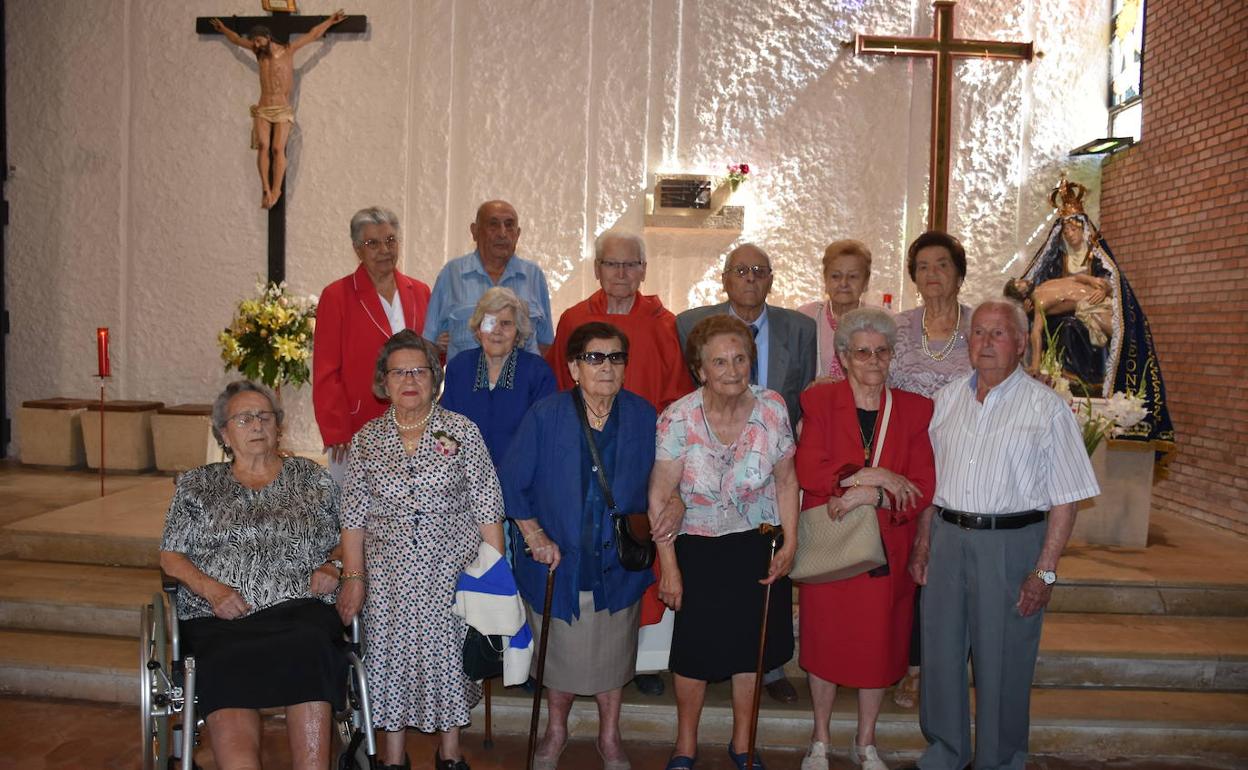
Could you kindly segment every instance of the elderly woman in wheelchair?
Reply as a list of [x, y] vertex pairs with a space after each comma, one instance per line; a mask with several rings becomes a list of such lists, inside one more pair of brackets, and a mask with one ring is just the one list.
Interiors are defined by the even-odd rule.
[[345, 702], [348, 664], [342, 622], [331, 603], [342, 574], [330, 560], [339, 540], [339, 491], [327, 472], [311, 461], [277, 453], [282, 412], [267, 389], [242, 380], [228, 385], [213, 405], [213, 431], [232, 460], [200, 467], [181, 475], [167, 515], [160, 556], [161, 569], [179, 582], [175, 605], [185, 652], [195, 655], [197, 713], [205, 716], [216, 766], [223, 768], [260, 767], [261, 708], [284, 707], [293, 768], [328, 768], [331, 748], [331, 713]]

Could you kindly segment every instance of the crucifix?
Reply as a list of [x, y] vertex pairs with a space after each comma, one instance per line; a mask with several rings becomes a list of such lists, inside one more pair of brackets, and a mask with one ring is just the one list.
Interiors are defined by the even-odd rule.
[[952, 103], [953, 67], [955, 58], [989, 58], [1031, 61], [1033, 54], [1033, 44], [954, 38], [954, 0], [937, 0], [934, 4], [933, 32], [930, 37], [894, 37], [857, 34], [855, 38], [855, 53], [928, 58], [933, 59], [928, 218], [927, 230], [947, 230], [949, 181], [951, 160], [950, 140]]
[[[288, 99], [294, 83], [293, 55], [297, 49], [329, 33], [362, 33], [366, 31], [366, 15], [348, 16], [339, 11], [330, 16], [277, 15], [270, 17], [230, 17], [224, 21], [211, 17], [196, 18], [196, 33], [206, 35], [221, 34], [231, 43], [254, 52], [258, 60], [261, 90], [259, 103], [251, 107], [252, 127], [252, 147], [257, 150], [257, 165], [262, 183], [261, 206], [268, 210], [268, 279], [280, 283], [285, 277], [285, 148], [294, 119], [293, 108]], [[299, 33], [303, 35], [292, 44], [289, 36]]]

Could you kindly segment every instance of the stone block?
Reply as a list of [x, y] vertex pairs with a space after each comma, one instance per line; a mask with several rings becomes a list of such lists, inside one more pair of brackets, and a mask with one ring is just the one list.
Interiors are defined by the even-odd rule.
[[1094, 499], [1080, 504], [1071, 538], [1071, 542], [1143, 548], [1147, 545], [1149, 521], [1152, 503], [1154, 452], [1151, 446], [1125, 442], [1103, 441], [1090, 458], [1102, 491], [1101, 495]]
[[21, 441], [19, 455], [23, 464], [69, 468], [81, 467], [86, 460], [81, 428], [81, 416], [92, 401], [88, 399], [58, 398], [24, 401], [18, 413], [18, 431]]
[[[117, 400], [104, 403], [105, 418], [104, 461], [106, 470], [138, 472], [151, 469], [155, 461], [151, 426], [153, 415], [165, 405], [161, 402]], [[100, 468], [101, 445], [100, 426], [100, 403], [93, 403], [81, 417], [82, 432], [88, 468]]]
[[222, 461], [224, 456], [211, 431], [211, 404], [183, 404], [159, 409], [152, 419], [152, 435], [156, 466], [159, 471], [176, 473], [208, 463]]

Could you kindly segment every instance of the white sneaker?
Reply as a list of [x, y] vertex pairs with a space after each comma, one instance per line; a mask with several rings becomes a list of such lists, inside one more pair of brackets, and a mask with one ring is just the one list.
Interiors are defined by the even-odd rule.
[[827, 754], [827, 747], [823, 742], [815, 741], [811, 745], [807, 755], [803, 759], [799, 770], [829, 770], [829, 764]]
[[874, 745], [862, 746], [856, 744], [856, 735], [851, 743], [851, 751], [850, 756], [855, 765], [859, 765], [865, 770], [889, 770], [888, 766], [881, 760]]

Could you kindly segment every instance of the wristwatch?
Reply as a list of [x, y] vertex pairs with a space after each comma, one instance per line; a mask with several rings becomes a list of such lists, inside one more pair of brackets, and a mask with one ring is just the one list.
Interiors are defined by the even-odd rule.
[[1057, 579], [1056, 571], [1048, 570], [1036, 569], [1032, 572], [1036, 576], [1047, 586], [1051, 586], [1055, 584]]

